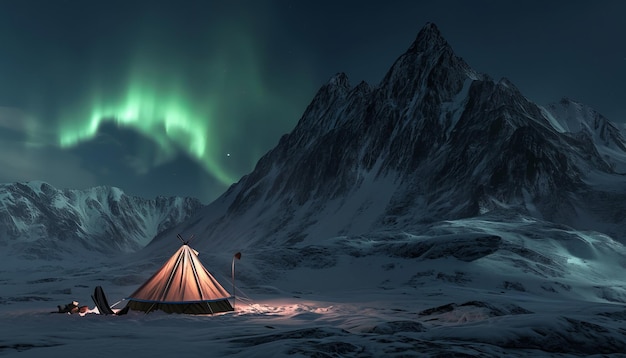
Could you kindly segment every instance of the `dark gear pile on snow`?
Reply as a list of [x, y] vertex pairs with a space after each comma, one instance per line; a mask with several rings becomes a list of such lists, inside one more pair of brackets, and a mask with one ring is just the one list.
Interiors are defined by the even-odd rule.
[[[76, 301], [72, 301], [72, 302], [64, 306], [60, 306], [60, 305], [57, 306], [59, 314], [60, 313], [68, 313], [73, 314], [81, 312], [83, 308], [84, 307], [79, 307], [79, 303]], [[86, 308], [87, 308], [87, 306], [83, 306]]]

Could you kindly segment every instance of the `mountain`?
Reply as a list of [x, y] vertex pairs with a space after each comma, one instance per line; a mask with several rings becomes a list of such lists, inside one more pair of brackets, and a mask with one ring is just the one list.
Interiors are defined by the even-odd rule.
[[584, 141], [592, 142], [598, 152], [614, 171], [621, 173], [626, 173], [626, 158], [624, 154], [626, 150], [625, 141], [625, 127], [623, 124], [613, 123], [592, 108], [564, 97], [560, 102], [551, 104], [546, 107], [548, 117], [557, 131], [568, 134]]
[[158, 234], [167, 230], [182, 222], [200, 209], [202, 205], [197, 199], [174, 197], [159, 197], [150, 200], [126, 195], [120, 189], [112, 187], [96, 187], [84, 190], [59, 190], [44, 182], [0, 184], [0, 245], [27, 257], [33, 256], [54, 258], [66, 253], [76, 253], [78, 248], [107, 253], [114, 253], [134, 251], [144, 246]]
[[497, 81], [475, 71], [453, 51], [434, 24], [426, 24], [407, 51], [398, 58], [376, 88], [362, 82], [352, 88], [345, 73], [336, 74], [317, 93], [292, 132], [283, 136], [277, 146], [260, 159], [254, 170], [178, 230], [204, 235], [211, 247], [246, 247], [261, 245], [306, 243], [320, 238], [387, 230], [407, 230], [438, 221], [471, 217], [495, 211], [511, 211], [585, 230], [598, 230], [622, 237], [626, 197], [625, 177], [620, 173], [626, 153], [626, 143], [617, 126], [592, 110], [570, 101], [543, 108], [529, 100], [506, 78]]

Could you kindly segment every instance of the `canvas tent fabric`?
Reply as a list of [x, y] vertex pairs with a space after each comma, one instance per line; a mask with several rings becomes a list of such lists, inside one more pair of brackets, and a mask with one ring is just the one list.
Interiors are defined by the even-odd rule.
[[183, 244], [179, 250], [151, 277], [133, 293], [127, 298], [129, 309], [147, 312], [159, 310], [169, 313], [210, 314], [228, 311], [234, 311], [228, 299], [232, 297], [217, 281], [202, 264], [197, 256], [197, 252], [190, 248], [187, 244]]

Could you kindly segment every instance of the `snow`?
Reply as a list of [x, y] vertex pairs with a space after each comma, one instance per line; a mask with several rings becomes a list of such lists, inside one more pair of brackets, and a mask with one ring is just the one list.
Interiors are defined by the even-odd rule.
[[451, 132], [453, 131], [462, 114], [468, 99], [468, 95], [471, 84], [474, 80], [473, 78], [469, 78], [464, 81], [461, 91], [457, 94], [455, 96], [451, 102], [443, 102], [442, 107], [440, 122], [445, 123], [443, 116], [451, 115], [450, 123], [446, 123], [447, 129], [446, 137], [449, 137]]
[[[185, 198], [163, 198], [150, 200], [127, 196], [119, 188], [98, 187], [82, 190], [59, 190], [39, 180], [25, 183], [0, 184], [0, 218], [2, 223], [0, 231], [7, 235], [0, 236], [0, 241], [11, 247], [39, 241], [42, 247], [58, 246], [90, 245], [100, 247], [102, 252], [123, 247], [128, 253], [146, 245], [161, 231], [181, 222], [201, 206], [200, 202], [195, 199]], [[101, 242], [93, 242], [98, 235]], [[115, 234], [120, 232], [124, 232], [125, 236]]]
[[626, 173], [626, 152], [624, 149], [624, 125], [610, 122], [592, 108], [568, 99], [563, 99], [559, 103], [540, 108], [543, 115], [558, 132], [573, 135], [584, 133], [589, 135], [602, 158], [618, 173]]
[[26, 183], [35, 193], [35, 194], [40, 195], [43, 193], [41, 187], [46, 184], [45, 182], [41, 181], [31, 181]]
[[[626, 248], [602, 233], [584, 232], [522, 216], [506, 220], [493, 214], [487, 216], [435, 223], [416, 232], [383, 232], [376, 234], [319, 238], [317, 246], [295, 248], [265, 247], [244, 251], [242, 260], [237, 262], [237, 299], [235, 312], [206, 316], [131, 313], [125, 316], [73, 315], [48, 313], [73, 300], [94, 307], [88, 298], [96, 285], [103, 285], [110, 302], [117, 302], [141, 285], [163, 261], [146, 251], [111, 259], [87, 252], [64, 261], [24, 260], [9, 256], [0, 260], [0, 321], [12, 323], [0, 325], [0, 355], [27, 357], [88, 355], [93, 357], [128, 356], [148, 357], [172, 355], [183, 357], [208, 356], [259, 357], [301, 356], [338, 357], [463, 355], [480, 357], [523, 356], [619, 356], [625, 351], [626, 287], [621, 269], [626, 261]], [[230, 292], [230, 261], [232, 248], [226, 252], [202, 252], [200, 258]]]
[[564, 125], [562, 125], [560, 121], [555, 118], [545, 107], [541, 106], [539, 106], [540, 109], [542, 114], [548, 121], [553, 127], [556, 130], [560, 133], [564, 133], [569, 131], [569, 128], [565, 128]]
[[[367, 230], [378, 217], [382, 215], [392, 196], [395, 188], [394, 182], [395, 176], [376, 177], [375, 173], [378, 172], [379, 162], [377, 162], [372, 170], [363, 174], [361, 183], [352, 195], [340, 199], [328, 201], [326, 212], [334, 213], [334, 215], [329, 215], [323, 214], [315, 221], [324, 222], [324, 225], [317, 225], [306, 231], [310, 240], [311, 239], [328, 236], [331, 233], [341, 231], [347, 231], [353, 228], [363, 228], [360, 230]], [[354, 217], [346, 217], [345, 213], [354, 213]]]

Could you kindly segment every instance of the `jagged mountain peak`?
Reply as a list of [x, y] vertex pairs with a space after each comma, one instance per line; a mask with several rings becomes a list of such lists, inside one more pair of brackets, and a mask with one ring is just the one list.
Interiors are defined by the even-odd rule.
[[503, 86], [510, 89], [514, 90], [516, 92], [520, 92], [519, 90], [511, 80], [506, 77], [502, 77], [498, 82], [498, 85]]
[[331, 77], [328, 82], [328, 86], [338, 87], [346, 89], [350, 89], [350, 83], [348, 77], [344, 72], [340, 72]]
[[577, 133], [582, 131], [590, 134], [595, 133], [604, 140], [608, 140], [607, 135], [614, 133], [611, 135], [617, 135], [621, 126], [611, 122], [601, 114], [591, 107], [566, 97], [563, 97], [559, 102], [550, 104], [546, 107], [550, 112], [558, 120], [555, 124], [556, 129], [561, 132]]
[[342, 235], [389, 228], [405, 230], [434, 221], [468, 217], [495, 210], [516, 210], [525, 214], [574, 226], [589, 222], [576, 219], [582, 215], [594, 215], [587, 209], [598, 205], [586, 178], [589, 174], [614, 175], [594, 138], [573, 136], [555, 129], [559, 121], [549, 116], [550, 112], [526, 98], [507, 77], [497, 81], [476, 72], [453, 52], [434, 24], [426, 24], [409, 49], [398, 58], [377, 87], [371, 87], [363, 82], [352, 88], [345, 73], [336, 74], [320, 89], [292, 132], [283, 136], [276, 147], [261, 158], [254, 170], [207, 207], [203, 219], [180, 231], [216, 233], [247, 245], [269, 241], [291, 244], [322, 236]]
[[416, 39], [406, 52], [397, 59], [380, 83], [381, 92], [383, 96], [393, 101], [399, 101], [397, 105], [404, 105], [404, 101], [426, 96], [430, 93], [435, 92], [441, 96], [440, 100], [447, 101], [460, 91], [466, 80], [484, 79], [484, 76], [475, 71], [461, 58], [457, 56], [434, 24], [427, 24], [419, 33]]
[[345, 73], [337, 73], [329, 79], [327, 83], [320, 88], [314, 97], [311, 103], [303, 115], [303, 119], [307, 117], [306, 113], [315, 108], [321, 106], [330, 106], [334, 102], [347, 96], [347, 95], [351, 89], [350, 83], [348, 77]]
[[626, 126], [622, 123], [613, 123], [601, 114], [591, 107], [566, 97], [564, 97], [559, 102], [550, 104], [543, 108], [545, 116], [554, 128], [558, 132], [576, 139], [587, 143], [591, 150], [598, 152], [604, 162], [614, 171], [622, 173], [626, 172]]
[[409, 48], [407, 52], [425, 52], [430, 50], [434, 50], [449, 46], [446, 40], [442, 35], [440, 31], [436, 25], [431, 22], [427, 22], [419, 32], [416, 37], [416, 38]]

